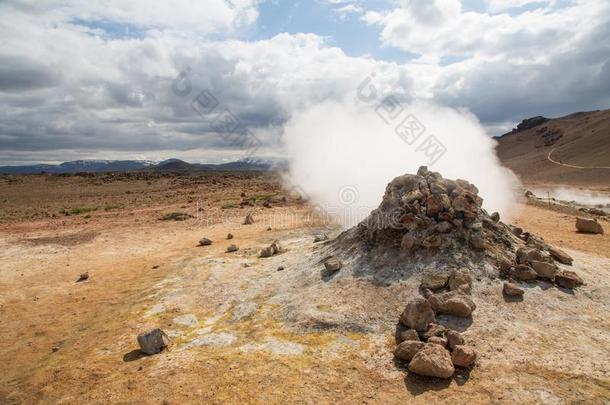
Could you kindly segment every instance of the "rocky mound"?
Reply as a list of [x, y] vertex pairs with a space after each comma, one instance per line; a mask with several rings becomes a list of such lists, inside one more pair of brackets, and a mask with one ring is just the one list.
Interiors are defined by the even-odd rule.
[[[537, 282], [553, 283], [560, 288], [572, 289], [582, 285], [582, 280], [573, 272], [561, 270], [556, 262], [570, 266], [573, 260], [566, 253], [547, 244], [539, 237], [502, 223], [497, 212], [490, 215], [482, 208], [483, 199], [478, 195], [477, 187], [465, 180], [445, 180], [440, 174], [421, 167], [415, 175], [407, 174], [396, 178], [388, 184], [381, 205], [357, 226], [341, 234], [329, 247], [336, 256], [326, 259], [325, 263], [345, 261], [355, 277], [368, 277], [377, 282], [388, 283], [410, 277], [419, 277], [421, 296], [409, 301], [400, 318], [396, 333], [397, 346], [394, 353], [397, 359], [407, 363], [409, 371], [426, 376], [448, 378], [452, 376], [456, 367], [471, 367], [477, 358], [473, 348], [466, 346], [459, 332], [439, 323], [439, 317], [471, 318], [476, 306], [470, 295], [473, 281], [483, 277], [508, 279], [503, 290], [508, 299], [523, 298], [524, 292], [518, 284]], [[326, 264], [326, 277], [332, 277], [346, 267], [334, 266], [330, 273]]]

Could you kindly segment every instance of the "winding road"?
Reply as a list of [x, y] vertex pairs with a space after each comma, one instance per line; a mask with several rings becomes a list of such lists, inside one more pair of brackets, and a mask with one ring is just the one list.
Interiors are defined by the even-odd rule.
[[548, 153], [547, 158], [548, 160], [553, 163], [561, 166], [578, 169], [606, 169], [610, 170], [610, 167], [606, 166], [594, 167], [596, 166], [590, 167], [586, 167], [567, 164], [562, 163], [555, 160], [551, 157], [552, 153], [554, 152], [556, 148], [554, 148]]

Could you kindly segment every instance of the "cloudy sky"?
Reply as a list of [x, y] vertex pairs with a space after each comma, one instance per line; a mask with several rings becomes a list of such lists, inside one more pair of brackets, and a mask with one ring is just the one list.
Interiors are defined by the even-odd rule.
[[[268, 0], [78, 1], [72, 0], [1, 0], [0, 11], [0, 165], [63, 161], [84, 158], [161, 160], [172, 156], [191, 161], [219, 162], [241, 157], [239, 147], [219, 129], [218, 118], [227, 117], [261, 142], [260, 157], [280, 155], [283, 125], [296, 112], [324, 101], [353, 98], [359, 85], [373, 72], [379, 86], [398, 93], [402, 100], [426, 100], [473, 112], [493, 136], [508, 130], [523, 118], [535, 115], [559, 116], [570, 112], [610, 108], [610, 0], [316, 0], [302, 1]], [[203, 95], [202, 101], [193, 107], [193, 98]]]

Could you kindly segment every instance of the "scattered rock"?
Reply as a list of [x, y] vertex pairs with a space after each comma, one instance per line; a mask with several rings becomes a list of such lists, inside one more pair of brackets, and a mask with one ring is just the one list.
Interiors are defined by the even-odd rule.
[[435, 314], [428, 300], [421, 298], [416, 298], [409, 302], [406, 306], [400, 317], [400, 322], [406, 326], [417, 331], [426, 331], [429, 324], [435, 322]]
[[285, 270], [284, 266], [279, 266], [277, 269], [277, 271], [281, 271]]
[[260, 252], [259, 257], [261, 258], [265, 258], [273, 256], [274, 252], [274, 250], [272, 246], [270, 246], [263, 248]]
[[456, 346], [464, 344], [464, 340], [462, 336], [459, 332], [453, 330], [448, 330], [446, 333], [446, 337], [448, 342], [448, 346], [452, 351]]
[[325, 268], [328, 272], [335, 272], [341, 269], [342, 267], [342, 262], [336, 258], [335, 257], [331, 257], [324, 262]]
[[526, 190], [524, 194], [524, 195], [526, 198], [530, 198], [535, 197], [534, 193], [529, 190]]
[[569, 289], [573, 289], [578, 287], [584, 284], [584, 282], [581, 277], [580, 277], [575, 273], [571, 271], [564, 271], [557, 274], [555, 278], [555, 281], [558, 286]]
[[204, 237], [199, 242], [199, 246], [208, 246], [212, 244], [213, 243], [212, 240], [209, 239]]
[[253, 217], [251, 213], [248, 213], [245, 218], [243, 224], [245, 225], [249, 225], [254, 223], [254, 221]]
[[138, 335], [137, 340], [139, 344], [141, 351], [146, 354], [150, 355], [158, 353], [169, 345], [169, 337], [162, 330], [157, 328], [145, 333]]
[[58, 351], [59, 351], [60, 347], [59, 346], [56, 346], [52, 347], [52, 352], [54, 353]]
[[558, 269], [554, 264], [546, 262], [535, 261], [531, 261], [531, 265], [534, 270], [538, 275], [538, 277], [546, 279], [553, 280], [555, 276]]
[[399, 359], [406, 362], [410, 362], [417, 353], [420, 350], [427, 344], [421, 341], [409, 340], [405, 340], [396, 347], [394, 351], [394, 356]]
[[572, 257], [570, 256], [562, 250], [559, 249], [551, 246], [550, 245], [548, 250], [553, 259], [554, 259], [563, 264], [570, 265], [572, 265], [573, 261]]
[[505, 282], [503, 286], [503, 293], [508, 296], [513, 297], [520, 297], [524, 295], [524, 290], [517, 285], [513, 283], [507, 282]]
[[425, 271], [422, 276], [422, 280], [420, 286], [423, 289], [430, 289], [432, 290], [444, 288], [447, 284], [450, 274], [445, 271]]
[[592, 219], [577, 217], [576, 220], [576, 228], [579, 232], [583, 233], [594, 234], [604, 234], [604, 231], [600, 223], [596, 219]]
[[499, 222], [500, 220], [500, 216], [498, 212], [495, 212], [491, 214], [490, 218], [495, 222]]
[[227, 236], [227, 238], [225, 239], [230, 240], [234, 238], [234, 235], [231, 233], [228, 233]]
[[514, 235], [520, 238], [523, 233], [524, 232], [522, 228], [518, 227], [512, 227], [511, 231], [513, 234]]
[[226, 252], [228, 253], [235, 252], [239, 250], [239, 247], [233, 244], [232, 243], [229, 247], [228, 245]]
[[89, 279], [89, 273], [87, 272], [80, 274], [79, 277], [76, 282], [81, 282], [85, 281]]
[[283, 249], [279, 241], [277, 240], [275, 240], [270, 246], [273, 250], [273, 255], [278, 254], [283, 252]]
[[523, 264], [519, 264], [511, 271], [510, 276], [518, 280], [523, 281], [532, 281], [537, 279], [538, 273], [531, 267], [527, 265]]
[[409, 371], [419, 375], [431, 377], [444, 378], [450, 378], [453, 374], [455, 370], [452, 361], [451, 357], [448, 351], [439, 345], [435, 344], [427, 344], [417, 351], [409, 364]]
[[458, 291], [447, 292], [433, 295], [428, 300], [436, 313], [456, 316], [461, 317], [469, 317], [476, 308], [475, 304], [470, 297]]
[[453, 350], [451, 354], [451, 359], [452, 363], [456, 366], [463, 367], [468, 367], [472, 365], [476, 360], [477, 355], [474, 349], [470, 347], [462, 345], [457, 345]]

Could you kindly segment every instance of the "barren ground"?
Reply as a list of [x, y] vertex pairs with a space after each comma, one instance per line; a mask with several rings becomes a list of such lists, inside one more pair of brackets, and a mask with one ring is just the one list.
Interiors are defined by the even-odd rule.
[[[184, 176], [149, 175], [139, 179], [101, 175], [93, 177], [25, 176], [0, 178], [0, 340], [0, 363], [4, 365], [0, 381], [0, 403], [185, 403], [507, 403], [609, 403], [610, 392], [610, 236], [575, 234], [572, 215], [525, 204], [516, 224], [571, 253], [575, 260], [574, 268], [586, 283], [572, 294], [543, 283], [529, 284], [523, 302], [506, 302], [501, 295], [501, 281], [486, 279], [474, 284], [473, 297], [477, 305], [472, 324], [461, 325], [468, 343], [479, 351], [478, 365], [471, 371], [462, 370], [449, 382], [410, 376], [392, 357], [394, 325], [407, 300], [416, 295], [419, 281], [416, 277], [384, 288], [343, 274], [328, 281], [320, 281], [321, 266], [314, 258], [313, 234], [339, 231], [312, 221], [307, 207], [292, 197], [267, 209], [261, 206], [238, 208], [241, 192], [257, 199], [286, 195], [275, 176], [264, 174], [213, 174]], [[172, 336], [171, 348], [155, 356], [139, 355], [136, 334], [159, 326]], [[279, 238], [287, 252], [267, 259], [258, 258], [258, 249]], [[174, 211], [187, 212], [196, 217], [185, 221], [160, 221], [159, 216]], [[254, 212], [255, 225], [241, 225], [245, 212]], [[204, 236], [215, 241], [210, 247], [197, 247], [197, 241]], [[241, 247], [237, 253], [224, 253], [231, 242]], [[80, 273], [90, 273], [89, 281], [75, 283]], [[226, 241], [229, 231], [236, 237]]]

